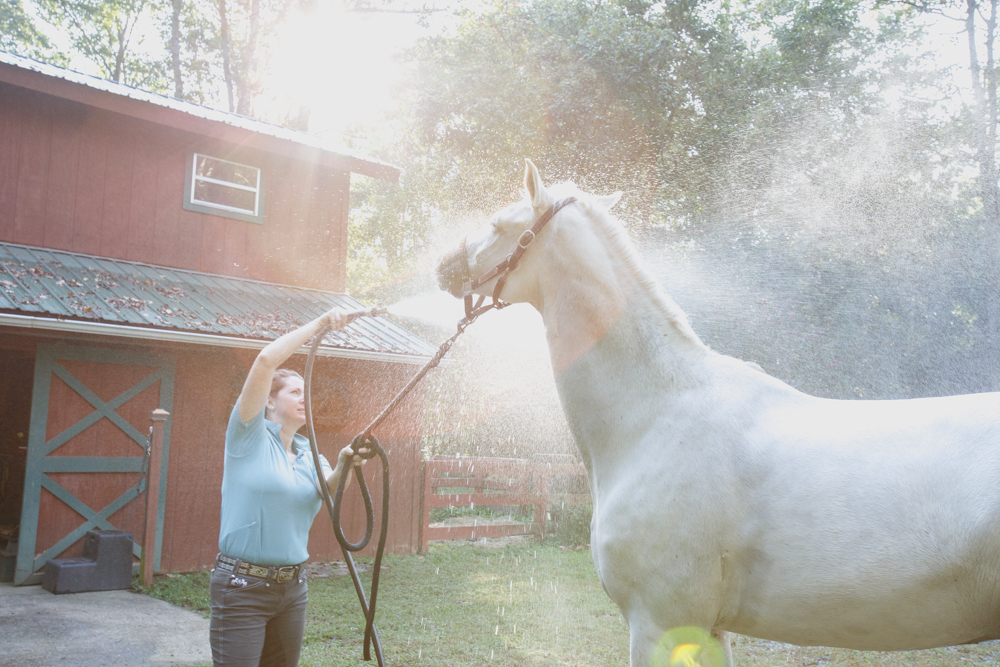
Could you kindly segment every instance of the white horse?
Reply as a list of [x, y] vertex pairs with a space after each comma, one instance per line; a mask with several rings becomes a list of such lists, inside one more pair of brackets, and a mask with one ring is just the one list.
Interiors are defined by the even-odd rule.
[[[539, 233], [503, 286], [503, 301], [530, 303], [542, 314], [561, 403], [589, 474], [594, 504], [591, 545], [599, 580], [629, 622], [631, 667], [646, 667], [663, 632], [679, 626], [702, 626], [720, 639], [731, 667], [730, 632], [789, 643], [871, 650], [916, 649], [1000, 639], [1000, 393], [909, 400], [851, 401], [820, 399], [800, 392], [743, 361], [713, 352], [698, 339], [682, 312], [643, 268], [621, 226], [607, 213], [621, 195], [588, 196], [567, 183], [547, 190], [530, 160], [525, 173], [526, 198], [496, 213], [488, 224], [467, 236], [460, 250], [437, 267], [442, 287], [459, 296], [463, 291], [453, 263], [466, 261], [473, 278], [500, 263], [524, 232], [561, 197], [576, 196]], [[492, 294], [495, 278], [476, 291]]]

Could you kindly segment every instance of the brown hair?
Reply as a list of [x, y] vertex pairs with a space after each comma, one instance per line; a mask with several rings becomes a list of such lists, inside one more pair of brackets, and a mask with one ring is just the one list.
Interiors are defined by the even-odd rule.
[[278, 392], [280, 392], [287, 382], [288, 378], [295, 377], [303, 379], [301, 375], [295, 370], [288, 368], [279, 368], [273, 374], [268, 398], [270, 399], [275, 397]]

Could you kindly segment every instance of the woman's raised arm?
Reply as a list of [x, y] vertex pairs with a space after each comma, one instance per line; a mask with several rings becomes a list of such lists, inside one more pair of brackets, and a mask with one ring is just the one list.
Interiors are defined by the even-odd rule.
[[264, 409], [270, 390], [273, 374], [287, 359], [316, 335], [327, 323], [335, 330], [347, 325], [347, 311], [340, 308], [333, 308], [328, 312], [297, 329], [281, 336], [263, 348], [256, 358], [245, 381], [237, 402], [240, 416], [243, 422], [247, 423]]

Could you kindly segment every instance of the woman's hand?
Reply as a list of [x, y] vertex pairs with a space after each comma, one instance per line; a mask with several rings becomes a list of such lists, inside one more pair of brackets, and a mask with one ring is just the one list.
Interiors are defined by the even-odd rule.
[[340, 475], [346, 474], [345, 489], [350, 485], [352, 476], [351, 471], [357, 466], [363, 466], [368, 459], [362, 458], [368, 454], [370, 450], [366, 447], [361, 447], [356, 453], [349, 444], [339, 452], [336, 467], [327, 478], [327, 484], [332, 494], [335, 493]]
[[274, 372], [284, 362], [316, 335], [328, 324], [335, 329], [343, 328], [354, 319], [349, 311], [335, 307], [301, 327], [285, 334], [268, 344], [257, 356], [248, 375], [238, 400], [238, 407], [241, 418], [245, 424], [264, 409], [268, 398]]
[[353, 450], [351, 445], [348, 445], [339, 452], [338, 459], [338, 467], [348, 470], [358, 465], [364, 465], [367, 461], [366, 457], [370, 451], [367, 447], [360, 447], [357, 453]]
[[352, 318], [347, 317], [349, 312], [339, 307], [334, 307], [322, 316], [321, 317], [324, 326], [329, 325], [334, 331], [342, 328], [351, 322]]

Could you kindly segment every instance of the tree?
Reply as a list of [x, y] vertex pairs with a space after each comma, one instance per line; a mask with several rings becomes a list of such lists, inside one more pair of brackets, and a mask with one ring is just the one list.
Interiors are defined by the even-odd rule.
[[[995, 47], [997, 32], [997, 0], [897, 0], [898, 2], [919, 12], [939, 16], [962, 25], [967, 46], [970, 81], [974, 100], [968, 111], [973, 129], [972, 142], [979, 171], [979, 181], [984, 215], [991, 225], [1000, 227], [1000, 186], [998, 186], [997, 145], [998, 104]], [[981, 64], [985, 55], [985, 65]]]
[[156, 59], [139, 55], [136, 51], [136, 27], [146, 11], [156, 11], [156, 0], [37, 0], [42, 18], [66, 31], [75, 50], [97, 66], [102, 76], [121, 83], [156, 91], [164, 90], [167, 81], [164, 64]]
[[217, 22], [216, 0], [171, 0], [169, 16], [164, 11], [156, 17], [160, 25], [161, 38], [168, 47], [171, 75], [175, 97], [208, 106], [217, 106], [220, 95], [219, 84], [222, 54], [220, 28]]
[[66, 56], [57, 51], [45, 35], [39, 31], [30, 17], [25, 12], [21, 0], [0, 0], [0, 50], [6, 51], [59, 65], [65, 65], [67, 61]]
[[[876, 102], [870, 90], [875, 74], [861, 67], [892, 40], [892, 25], [865, 28], [859, 3], [851, 1], [730, 3], [572, 0], [545, 0], [529, 3], [495, 0], [482, 12], [462, 11], [455, 34], [427, 39], [408, 55], [418, 70], [401, 108], [407, 109], [387, 158], [406, 167], [402, 189], [391, 193], [380, 188], [364, 189], [355, 215], [394, 229], [397, 215], [409, 220], [411, 246], [442, 232], [442, 222], [492, 210], [516, 194], [522, 158], [530, 155], [551, 179], [573, 179], [586, 190], [627, 192], [620, 215], [638, 231], [658, 225], [702, 225], [739, 205], [749, 209], [771, 181], [776, 147], [804, 118], [814, 113], [843, 119], [844, 133]], [[401, 275], [413, 269], [406, 257], [383, 256], [388, 274]], [[384, 235], [377, 243], [399, 247]]]

